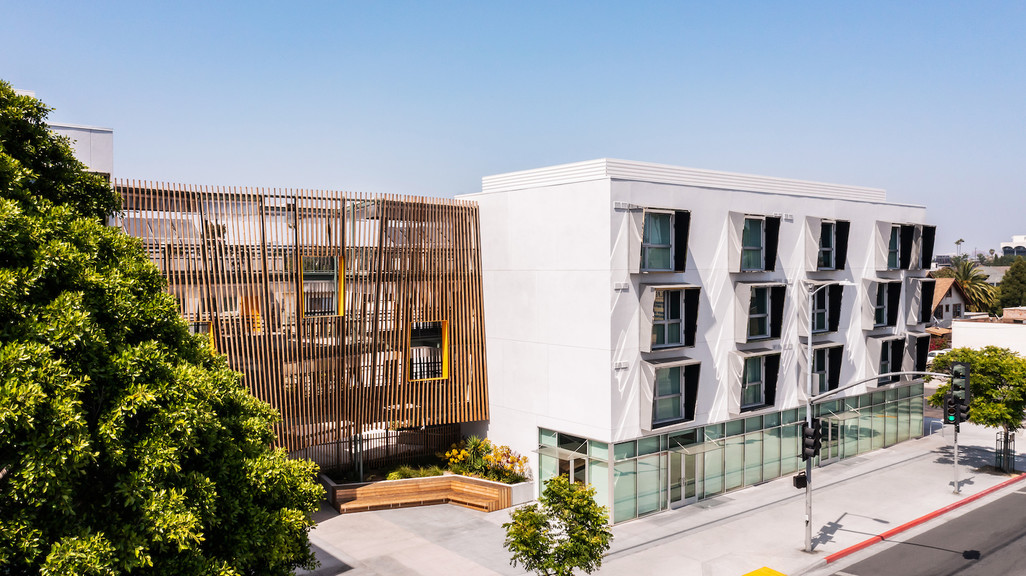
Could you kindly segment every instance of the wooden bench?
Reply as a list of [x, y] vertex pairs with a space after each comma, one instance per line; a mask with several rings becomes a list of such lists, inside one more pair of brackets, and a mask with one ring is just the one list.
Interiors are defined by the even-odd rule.
[[491, 512], [512, 506], [512, 490], [510, 486], [497, 482], [455, 475], [445, 475], [433, 477], [345, 485], [335, 488], [333, 496], [333, 503], [340, 513], [356, 512], [449, 503], [486, 512]]

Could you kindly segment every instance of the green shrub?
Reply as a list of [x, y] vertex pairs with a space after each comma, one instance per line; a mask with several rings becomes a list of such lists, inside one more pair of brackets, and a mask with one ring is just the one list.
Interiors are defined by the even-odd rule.
[[415, 468], [404, 465], [387, 474], [387, 480], [395, 480], [411, 478], [418, 478], [444, 475], [444, 470], [437, 465]]

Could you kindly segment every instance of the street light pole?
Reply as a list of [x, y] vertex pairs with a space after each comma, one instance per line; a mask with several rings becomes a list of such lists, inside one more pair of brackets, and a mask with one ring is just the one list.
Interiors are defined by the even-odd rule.
[[[827, 286], [823, 285], [816, 289], [809, 291], [809, 311], [807, 343], [807, 367], [808, 373], [807, 380], [806, 423], [810, 428], [812, 425], [813, 369], [813, 359], [812, 336], [814, 326], [814, 297], [817, 292]], [[812, 552], [812, 476], [813, 458], [809, 457], [806, 461], [806, 475], [805, 498], [806, 502], [805, 521], [805, 552]]]
[[[819, 291], [832, 285], [843, 286], [853, 286], [853, 282], [841, 281], [821, 285], [814, 289], [805, 288], [809, 293], [807, 349], [807, 372], [806, 425], [811, 428], [813, 421], [813, 399], [815, 395], [813, 391], [813, 349], [812, 340], [814, 325], [814, 297]], [[806, 496], [805, 527], [805, 551], [812, 553], [812, 470], [814, 457], [810, 456], [806, 461], [806, 484], [805, 488]]]

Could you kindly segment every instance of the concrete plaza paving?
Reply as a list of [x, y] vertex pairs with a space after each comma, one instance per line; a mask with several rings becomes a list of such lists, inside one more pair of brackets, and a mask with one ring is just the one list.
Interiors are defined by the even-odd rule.
[[[988, 468], [993, 464], [994, 430], [966, 424], [959, 435], [960, 495], [953, 494], [952, 429], [927, 420], [933, 434], [814, 470], [813, 553], [804, 552], [804, 491], [793, 488], [790, 476], [615, 526], [613, 544], [597, 575], [673, 574], [738, 576], [765, 566], [791, 576], [818, 568], [824, 557], [998, 484], [1010, 477]], [[509, 566], [501, 524], [509, 519], [508, 511], [484, 513], [449, 505], [340, 515], [324, 508], [310, 537], [323, 566], [312, 574], [358, 576], [478, 574], [525, 574], [524, 570]], [[1016, 468], [1022, 471], [1024, 462], [1020, 458]]]

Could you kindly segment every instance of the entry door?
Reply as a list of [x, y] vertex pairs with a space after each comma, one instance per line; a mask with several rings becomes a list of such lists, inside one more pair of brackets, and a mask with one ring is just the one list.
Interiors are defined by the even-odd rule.
[[822, 445], [820, 455], [820, 465], [831, 463], [840, 459], [840, 452], [842, 445], [840, 434], [841, 430], [840, 423], [832, 419], [830, 420], [823, 420], [821, 424], [822, 436]]
[[696, 479], [703, 473], [701, 469], [704, 460], [694, 454], [688, 454], [678, 451], [670, 451], [669, 476], [669, 507], [674, 508], [693, 503], [697, 501]]

